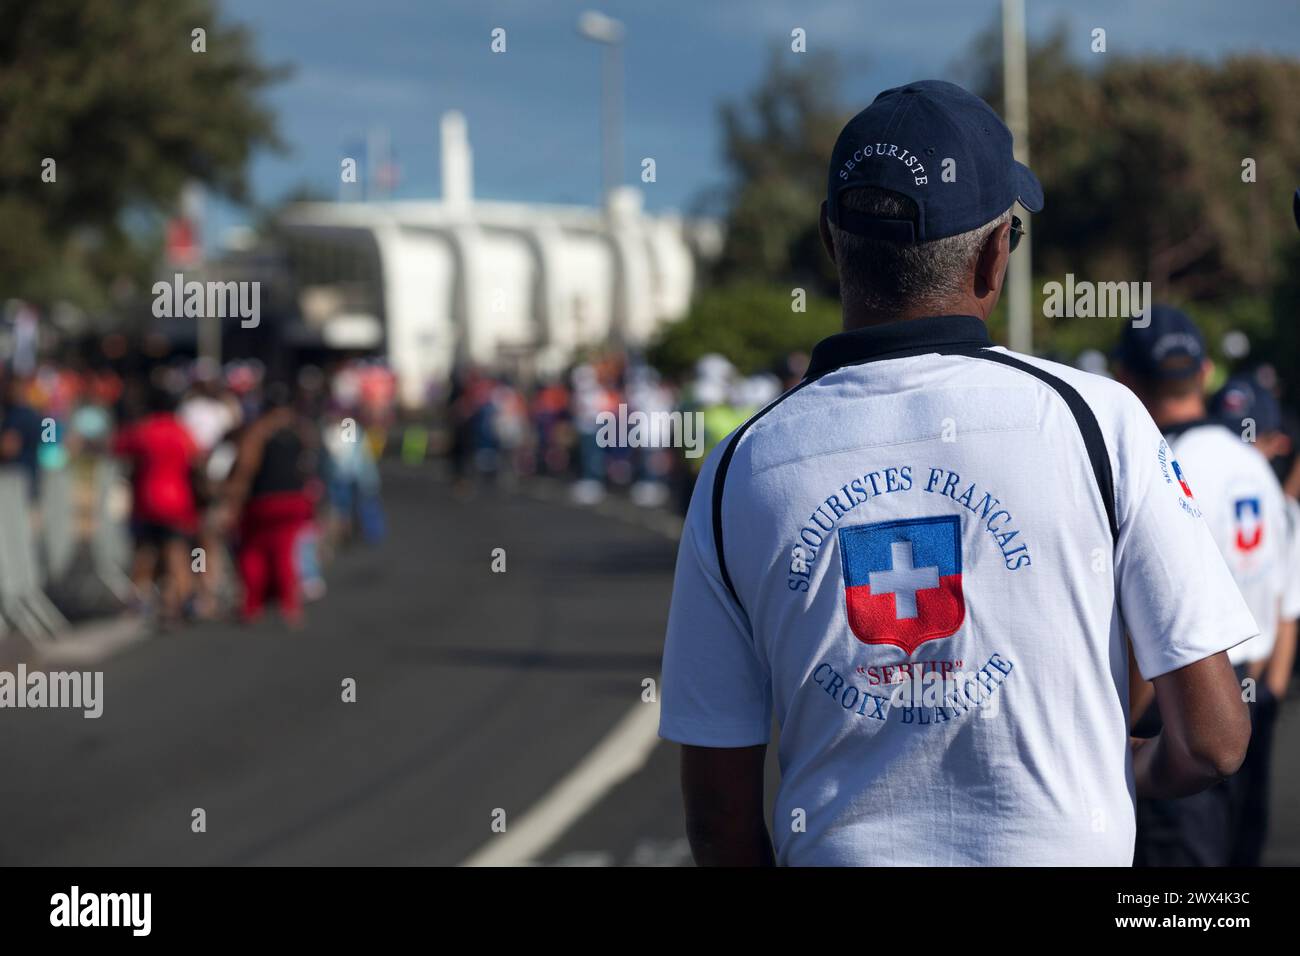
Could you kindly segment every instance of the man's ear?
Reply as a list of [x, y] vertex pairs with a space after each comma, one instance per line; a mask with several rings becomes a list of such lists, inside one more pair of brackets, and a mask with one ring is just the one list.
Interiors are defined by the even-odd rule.
[[819, 231], [822, 244], [824, 249], [832, 262], [838, 266], [833, 240], [830, 230], [827, 202], [823, 200], [820, 207], [819, 224]]
[[1208, 357], [1203, 360], [1199, 374], [1200, 387], [1203, 393], [1206, 390], [1207, 384], [1213, 380], [1215, 369], [1215, 363]]
[[981, 299], [990, 294], [998, 295], [1002, 288], [1010, 256], [1009, 241], [1010, 221], [1001, 224], [990, 233], [983, 246], [976, 264], [975, 277], [975, 295]]

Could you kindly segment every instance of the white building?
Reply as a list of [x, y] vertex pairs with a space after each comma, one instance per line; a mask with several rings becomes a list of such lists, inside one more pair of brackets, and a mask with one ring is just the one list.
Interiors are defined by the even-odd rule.
[[717, 223], [644, 213], [640, 191], [626, 186], [612, 193], [606, 208], [476, 201], [472, 193], [472, 160], [463, 116], [451, 111], [441, 121], [442, 200], [311, 203], [292, 206], [279, 219], [298, 284], [303, 317], [328, 347], [382, 350], [398, 375], [403, 403], [420, 404], [430, 384], [444, 379], [455, 362], [542, 372], [559, 371], [580, 347], [607, 344], [641, 346], [660, 326], [685, 314], [695, 284], [697, 256], [712, 257], [721, 245]]

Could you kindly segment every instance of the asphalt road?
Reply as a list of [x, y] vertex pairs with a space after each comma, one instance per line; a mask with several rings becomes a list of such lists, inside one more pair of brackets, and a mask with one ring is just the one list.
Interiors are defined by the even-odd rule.
[[[643, 679], [657, 677], [675, 550], [670, 521], [623, 506], [588, 511], [568, 504], [552, 485], [523, 494], [493, 490], [460, 502], [428, 471], [393, 470], [386, 475], [391, 538], [379, 549], [347, 552], [330, 571], [330, 594], [310, 608], [307, 630], [291, 634], [270, 621], [250, 629], [213, 624], [147, 640], [93, 665], [104, 672], [104, 713], [97, 721], [63, 710], [0, 710], [0, 864], [126, 865], [259, 864], [457, 864], [502, 836], [491, 828], [504, 810], [507, 834], [640, 703]], [[689, 865], [676, 780], [676, 746], [659, 743], [639, 770], [615, 784], [526, 860], [557, 865]], [[1279, 733], [1271, 863], [1300, 864], [1300, 701], [1291, 702]], [[191, 832], [193, 809], [206, 811], [206, 833]], [[505, 548], [506, 572], [491, 571], [494, 548]], [[342, 701], [343, 679], [356, 680], [356, 703]]]
[[[105, 712], [96, 721], [67, 710], [5, 710], [0, 720], [0, 864], [456, 864], [493, 837], [494, 811], [505, 810], [506, 829], [590, 750], [640, 698], [643, 678], [657, 678], [675, 546], [666, 535], [575, 508], [504, 493], [484, 493], [458, 502], [427, 472], [395, 471], [386, 478], [391, 538], [377, 550], [348, 552], [331, 570], [329, 595], [310, 608], [306, 632], [290, 633], [269, 622], [250, 629], [211, 624], [143, 642], [103, 662]], [[206, 810], [207, 832], [191, 832], [193, 809]], [[357, 702], [342, 702], [343, 679], [356, 679]], [[506, 549], [506, 573], [491, 571], [494, 548]], [[668, 804], [665, 836], [681, 835]], [[664, 780], [664, 794], [675, 795], [675, 780]]]

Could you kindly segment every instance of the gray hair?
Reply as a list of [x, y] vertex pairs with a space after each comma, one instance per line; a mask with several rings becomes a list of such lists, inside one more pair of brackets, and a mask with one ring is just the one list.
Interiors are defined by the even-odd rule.
[[[840, 277], [842, 302], [852, 302], [875, 314], [896, 315], [910, 308], [942, 308], [943, 304], [962, 294], [980, 252], [992, 231], [1011, 218], [1010, 208], [1001, 216], [968, 232], [928, 242], [906, 244], [862, 237], [830, 225]], [[840, 198], [841, 207], [875, 218], [900, 219], [918, 223], [919, 211], [914, 201], [900, 194], [874, 187], [844, 191]]]

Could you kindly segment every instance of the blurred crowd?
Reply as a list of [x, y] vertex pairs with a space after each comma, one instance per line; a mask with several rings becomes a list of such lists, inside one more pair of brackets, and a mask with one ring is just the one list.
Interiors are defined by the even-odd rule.
[[[610, 491], [625, 491], [632, 502], [643, 507], [675, 506], [684, 509], [704, 458], [728, 433], [802, 377], [808, 356], [794, 353], [772, 371], [748, 376], [740, 373], [724, 356], [713, 354], [701, 357], [689, 374], [677, 378], [663, 374], [635, 356], [613, 350], [574, 365], [565, 374], [544, 378], [527, 388], [508, 375], [471, 366], [455, 369], [443, 400], [450, 458], [458, 492], [469, 493], [478, 483], [515, 480], [539, 475], [572, 481], [571, 498], [579, 504], [596, 504]], [[689, 414], [697, 423], [654, 432], [654, 440], [637, 442], [610, 424], [635, 420], [638, 414], [649, 420], [682, 422]]]
[[337, 550], [352, 541], [379, 542], [385, 532], [378, 463], [394, 414], [394, 378], [384, 365], [367, 361], [346, 361], [326, 371], [307, 365], [290, 380], [272, 378], [257, 360], [217, 364], [187, 360], [156, 364], [140, 373], [123, 373], [109, 366], [92, 368], [73, 362], [47, 361], [21, 373], [11, 367], [0, 372], [0, 469], [24, 476], [30, 500], [37, 503], [47, 474], [66, 469], [82, 475], [107, 462], [119, 469], [130, 489], [132, 610], [169, 629], [188, 619], [235, 615], [247, 622], [258, 619], [272, 600], [290, 626], [302, 624], [304, 603], [325, 593], [323, 569]]
[[[684, 376], [666, 376], [636, 356], [610, 350], [577, 363], [559, 375], [530, 379], [470, 366], [457, 368], [422, 411], [398, 415], [395, 377], [383, 361], [362, 358], [299, 367], [293, 375], [274, 375], [257, 359], [215, 363], [189, 357], [155, 358], [134, 365], [72, 357], [6, 364], [0, 369], [0, 472], [23, 476], [34, 518], [44, 506], [42, 488], [51, 473], [67, 472], [88, 489], [97, 470], [111, 467], [131, 544], [129, 609], [168, 630], [190, 619], [259, 619], [272, 602], [289, 626], [302, 625], [304, 604], [326, 593], [325, 568], [349, 542], [378, 543], [386, 534], [379, 461], [387, 454], [413, 464], [441, 455], [450, 467], [458, 495], [541, 476], [569, 482], [572, 501], [592, 505], [613, 492], [641, 507], [684, 508], [705, 457], [727, 434], [801, 377], [808, 357], [796, 353], [766, 374], [744, 375], [720, 355], [705, 355]], [[628, 440], [627, 420], [639, 414], [675, 419], [675, 427], [652, 431], [645, 441]]]
[[[594, 504], [610, 493], [625, 493], [637, 506], [685, 508], [704, 457], [734, 429], [802, 378], [809, 360], [805, 353], [792, 353], [770, 371], [746, 376], [721, 354], [703, 355], [688, 373], [679, 377], [664, 374], [636, 357], [613, 350], [527, 386], [508, 373], [468, 365], [454, 370], [445, 391], [434, 396], [457, 489], [466, 495], [479, 485], [544, 476], [571, 482], [571, 499], [580, 504]], [[1240, 363], [1229, 378], [1249, 378], [1271, 397], [1277, 420], [1257, 440], [1292, 498], [1300, 497], [1300, 420], [1280, 404], [1281, 384], [1273, 367], [1266, 363]], [[674, 440], [641, 447], [634, 442], [601, 443], [601, 421], [625, 419], [635, 412], [697, 414], [702, 425], [702, 447], [686, 448]], [[1108, 356], [1089, 350], [1073, 363], [1084, 370], [1110, 377], [1112, 373]]]
[[[22, 372], [0, 367], [0, 469], [24, 475], [32, 502], [38, 502], [43, 475], [63, 469], [84, 473], [96, 463], [113, 463], [130, 489], [132, 609], [169, 627], [188, 618], [258, 618], [273, 598], [286, 622], [300, 624], [305, 603], [325, 593], [325, 567], [349, 542], [378, 543], [386, 534], [379, 461], [388, 454], [412, 464], [443, 455], [458, 495], [541, 477], [567, 482], [572, 502], [590, 506], [615, 493], [642, 507], [685, 510], [704, 459], [730, 432], [803, 377], [808, 355], [794, 352], [764, 373], [746, 375], [720, 354], [705, 355], [682, 375], [663, 374], [637, 355], [611, 350], [577, 362], [559, 375], [526, 378], [470, 365], [456, 368], [419, 414], [398, 414], [395, 377], [382, 360], [354, 358], [275, 377], [256, 359], [217, 365], [194, 359], [161, 360], [136, 372], [71, 360], [34, 363]], [[1300, 497], [1299, 436], [1290, 415], [1280, 415], [1260, 440], [1291, 497]], [[614, 426], [639, 414], [692, 423], [639, 443]], [[1276, 377], [1267, 365], [1254, 369], [1263, 390], [1277, 394]]]

